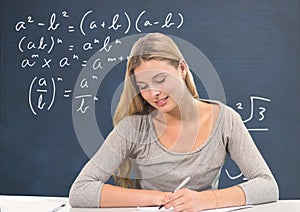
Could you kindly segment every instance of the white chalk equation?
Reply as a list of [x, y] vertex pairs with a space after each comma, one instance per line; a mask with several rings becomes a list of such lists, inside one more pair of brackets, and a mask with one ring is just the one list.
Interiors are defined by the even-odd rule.
[[[143, 9], [139, 14], [132, 17], [125, 11], [121, 13], [115, 13], [110, 20], [106, 20], [100, 17], [98, 13], [93, 10], [88, 10], [81, 15], [80, 23], [72, 24], [72, 14], [67, 11], [54, 12], [49, 16], [48, 20], [36, 20], [35, 15], [30, 15], [17, 22], [14, 27], [15, 31], [19, 34], [23, 34], [18, 41], [18, 49], [20, 53], [27, 53], [27, 56], [21, 60], [20, 64], [21, 68], [28, 69], [37, 67], [51, 69], [54, 62], [56, 68], [63, 68], [68, 67], [74, 63], [76, 64], [81, 62], [82, 67], [88, 59], [87, 55], [83, 56], [82, 53], [93, 51], [104, 50], [109, 51], [109, 43], [113, 41], [117, 44], [120, 43], [119, 39], [114, 37], [114, 33], [118, 32], [125, 35], [131, 31], [139, 33], [157, 26], [163, 30], [171, 28], [180, 29], [184, 23], [184, 17], [182, 13], [178, 12], [171, 12], [163, 14], [159, 17]], [[82, 36], [80, 41], [76, 40], [72, 41], [69, 37], [71, 36], [78, 37], [78, 33]], [[67, 54], [59, 56], [54, 56], [55, 52], [67, 52]], [[37, 32], [41, 34], [37, 39]], [[107, 30], [110, 31], [107, 35]], [[106, 34], [103, 38], [104, 32]]]
[[[29, 81], [28, 100], [29, 108], [34, 115], [38, 115], [42, 111], [49, 111], [54, 107], [57, 100], [61, 95], [65, 98], [71, 98], [74, 87], [74, 78], [70, 84], [70, 79], [76, 75], [91, 62], [92, 71], [99, 72], [90, 78], [81, 79], [80, 87], [83, 93], [73, 98], [81, 103], [76, 111], [83, 114], [88, 112], [90, 101], [98, 101], [97, 97], [89, 92], [88, 88], [91, 81], [96, 81], [101, 74], [99, 71], [105, 69], [105, 64], [116, 64], [127, 59], [129, 52], [121, 55], [118, 51], [113, 54], [109, 54], [115, 46], [122, 46], [121, 38], [130, 33], [142, 33], [148, 30], [163, 31], [170, 29], [180, 30], [184, 25], [184, 15], [179, 11], [172, 11], [159, 14], [146, 10], [142, 9], [133, 13], [124, 10], [103, 15], [96, 9], [89, 9], [75, 12], [66, 10], [50, 11], [42, 16], [35, 14], [30, 14], [17, 19], [13, 27], [16, 33], [15, 46], [19, 54], [16, 56], [18, 66], [20, 71], [25, 71], [32, 75], [36, 75]], [[103, 52], [104, 57], [94, 59], [92, 62], [90, 59], [96, 52]], [[58, 93], [57, 87], [61, 89], [66, 86], [63, 84], [68, 84], [70, 88]]]
[[[72, 98], [73, 89], [59, 89], [63, 92], [57, 94], [57, 88], [59, 84], [62, 84], [64, 78], [58, 77], [53, 77], [49, 78], [43, 77], [39, 77], [35, 76], [32, 80], [29, 87], [28, 94], [28, 103], [31, 111], [34, 115], [38, 115], [39, 111], [50, 111], [52, 108], [56, 100], [58, 95], [62, 96], [66, 99], [68, 98]], [[98, 97], [88, 93], [85, 94], [74, 96], [75, 99], [80, 101], [80, 105], [76, 111], [83, 114], [86, 113], [90, 106], [88, 104], [88, 100], [94, 101], [98, 101]], [[80, 88], [84, 90], [89, 88], [89, 80], [85, 78], [80, 81]], [[99, 78], [96, 76], [92, 76], [92, 80], [96, 80]]]
[[[184, 17], [182, 13], [178, 12], [170, 12], [161, 16], [163, 17], [153, 17], [153, 15], [145, 10], [142, 10], [135, 18], [131, 18], [131, 16], [125, 11], [121, 14], [117, 13], [113, 16], [112, 20], [101, 20], [98, 15], [93, 10], [89, 10], [82, 15], [79, 26], [77, 26], [77, 30], [79, 30], [81, 34], [85, 36], [90, 31], [94, 31], [99, 29], [118, 30], [122, 30], [123, 33], [126, 34], [133, 28], [138, 32], [142, 32], [142, 30], [146, 28], [150, 28], [154, 26], [159, 26], [163, 29], [164, 28], [169, 28], [173, 27], [177, 28], [181, 28], [184, 22]], [[29, 26], [34, 24], [39, 27], [45, 27], [49, 31], [55, 31], [62, 27], [59, 18], [70, 18], [68, 11], [63, 11], [60, 13], [53, 12], [50, 17], [46, 22], [42, 21], [36, 21], [33, 16], [30, 15], [26, 18], [16, 23], [15, 30], [19, 32], [19, 31], [26, 30]], [[76, 31], [76, 26], [72, 24], [67, 25], [68, 32], [72, 33]], [[125, 21], [119, 21], [123, 18], [128, 23], [122, 24]]]
[[267, 108], [267, 104], [271, 102], [271, 99], [259, 96], [250, 96], [249, 99], [249, 103], [247, 104], [240, 102], [236, 102], [236, 107], [237, 111], [241, 113], [241, 111], [246, 110], [247, 110], [247, 113], [246, 118], [242, 119], [245, 124], [249, 124], [250, 127], [247, 127], [249, 131], [267, 131], [270, 129], [267, 127], [251, 127], [250, 125], [254, 122], [256, 126], [258, 122], [259, 124], [263, 122], [266, 116]]

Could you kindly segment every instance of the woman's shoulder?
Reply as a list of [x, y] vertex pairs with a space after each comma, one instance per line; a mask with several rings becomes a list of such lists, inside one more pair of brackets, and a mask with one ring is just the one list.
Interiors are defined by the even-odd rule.
[[116, 126], [117, 128], [126, 129], [140, 129], [149, 128], [149, 114], [144, 114], [146, 115], [130, 115], [126, 116], [122, 119], [121, 120]]
[[228, 106], [227, 104], [222, 102], [218, 100], [213, 100], [201, 99], [201, 101], [209, 103], [215, 105], [217, 108], [218, 106], [218, 113], [221, 119], [223, 118], [224, 119], [228, 121], [230, 120], [234, 120], [239, 119], [241, 118], [239, 113], [235, 111], [232, 107]]
[[114, 131], [116, 132], [128, 141], [132, 144], [130, 145], [135, 144], [133, 145], [140, 144], [140, 142], [145, 142], [149, 140], [149, 136], [153, 135], [151, 134], [152, 130], [151, 126], [149, 122], [149, 115], [128, 115], [130, 116], [126, 116], [114, 127]]

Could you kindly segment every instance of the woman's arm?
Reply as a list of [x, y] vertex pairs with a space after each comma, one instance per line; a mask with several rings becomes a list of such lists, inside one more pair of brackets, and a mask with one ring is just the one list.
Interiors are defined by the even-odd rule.
[[167, 209], [168, 208], [173, 207], [177, 211], [198, 211], [225, 207], [238, 206], [245, 205], [245, 196], [243, 190], [238, 186], [234, 186], [232, 187], [223, 189], [215, 190], [210, 190], [198, 192], [187, 189], [182, 189], [174, 193], [170, 193], [165, 196], [163, 203]]
[[231, 157], [237, 164], [244, 175], [248, 180], [245, 182], [235, 186], [223, 189], [198, 192], [187, 189], [183, 189], [178, 191], [173, 194], [167, 194], [163, 201], [166, 207], [175, 207], [177, 211], [197, 211], [207, 209], [234, 206], [238, 206], [248, 204], [257, 204], [277, 201], [279, 194], [277, 184], [271, 172], [252, 139], [248, 131], [242, 121], [240, 116], [236, 112], [229, 108], [227, 108], [225, 113], [224, 134], [224, 145]]
[[270, 202], [277, 201], [279, 197], [279, 192], [277, 184], [268, 166], [260, 153], [253, 140], [250, 134], [242, 121], [240, 115], [236, 112], [229, 108], [227, 114], [229, 118], [225, 120], [227, 121], [225, 130], [228, 134], [224, 136], [227, 140], [227, 150], [230, 156], [236, 163], [244, 175], [247, 179], [247, 181], [238, 185], [243, 189], [246, 199], [246, 204], [258, 204]]
[[151, 190], [129, 189], [107, 184], [105, 184], [110, 175], [102, 170], [91, 160], [85, 166], [73, 184], [70, 191], [69, 198], [70, 205], [73, 207], [115, 207], [146, 206], [157, 205], [161, 204], [164, 197], [165, 193], [158, 191]]
[[75, 180], [70, 190], [69, 195], [69, 202], [72, 207], [100, 207], [100, 196], [102, 196], [102, 188], [107, 181], [115, 172], [119, 166], [130, 153], [133, 143], [127, 141], [133, 141], [127, 136], [128, 130], [126, 127], [126, 123], [122, 122], [112, 130], [112, 131], [107, 137], [97, 152], [87, 163], [83, 168]]
[[103, 184], [100, 200], [100, 206], [103, 207], [122, 207], [127, 206], [125, 207], [147, 206], [157, 206], [161, 204], [164, 197], [166, 193], [158, 191], [152, 190], [131, 189], [105, 184], [104, 186]]
[[117, 127], [110, 133], [101, 147], [93, 157], [83, 168], [71, 187], [69, 195], [69, 202], [72, 207], [113, 207], [159, 205], [162, 201], [164, 196], [163, 192], [151, 190], [142, 190], [122, 188], [121, 187], [105, 184], [111, 175], [114, 175], [116, 170], [123, 161], [131, 155], [134, 151], [136, 143], [140, 139], [136, 130], [140, 128], [132, 126], [135, 124], [139, 124], [139, 122], [129, 118], [121, 121]]

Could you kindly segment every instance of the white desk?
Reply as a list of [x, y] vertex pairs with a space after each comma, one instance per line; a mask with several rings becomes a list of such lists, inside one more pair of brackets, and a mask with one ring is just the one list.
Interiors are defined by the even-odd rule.
[[[54, 208], [58, 207], [62, 204], [67, 204], [57, 212], [117, 212], [134, 212], [137, 208], [71, 208], [68, 202], [68, 198], [62, 197], [47, 197], [25, 196], [8, 196], [0, 195], [0, 204], [1, 212], [50, 212]], [[246, 209], [242, 209], [241, 212], [300, 212], [300, 200], [280, 200], [279, 202], [259, 205], [257, 205], [251, 208]]]
[[[300, 200], [281, 200], [275, 203], [271, 203], [259, 205], [255, 205], [255, 206], [251, 208], [238, 210], [238, 211], [245, 212], [300, 212]], [[118, 211], [123, 212], [131, 212], [135, 211], [136, 208], [125, 208], [119, 209], [121, 208], [115, 209], [110, 208], [92, 209], [84, 209], [76, 208], [72, 208], [71, 207], [70, 212], [114, 212]]]
[[1, 212], [49, 212], [53, 209], [65, 204], [65, 206], [61, 208], [61, 210], [56, 211], [58, 212], [69, 212], [71, 208], [68, 202], [68, 198], [64, 197], [52, 197], [30, 196], [18, 196], [0, 195], [0, 204]]

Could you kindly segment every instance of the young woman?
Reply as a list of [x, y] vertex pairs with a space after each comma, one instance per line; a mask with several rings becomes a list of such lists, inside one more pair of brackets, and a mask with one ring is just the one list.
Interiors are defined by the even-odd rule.
[[[163, 204], [165, 208], [173, 207], [175, 211], [197, 211], [222, 207], [264, 203], [278, 200], [278, 188], [275, 180], [244, 125], [240, 117], [235, 111], [218, 101], [204, 100], [199, 98], [190, 70], [178, 48], [171, 38], [159, 33], [150, 33], [136, 42], [133, 46], [128, 60], [123, 92], [114, 116], [114, 128], [96, 154], [85, 166], [73, 184], [69, 195], [71, 207], [117, 207], [158, 206]], [[218, 189], [218, 182], [221, 170], [227, 154], [236, 162], [248, 181], [235, 186], [223, 189]], [[192, 179], [181, 189], [175, 192], [171, 192], [188, 176]], [[115, 179], [116, 185], [104, 184], [112, 174]]]

